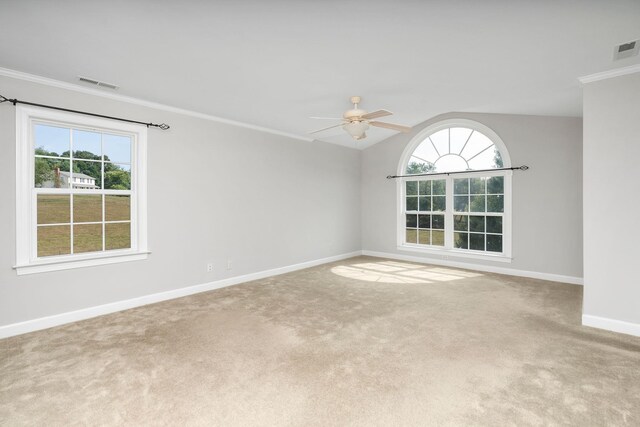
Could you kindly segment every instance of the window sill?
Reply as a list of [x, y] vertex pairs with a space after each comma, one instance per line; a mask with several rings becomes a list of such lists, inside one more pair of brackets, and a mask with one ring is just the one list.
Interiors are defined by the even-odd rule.
[[433, 255], [437, 255], [443, 259], [447, 259], [453, 257], [476, 259], [488, 261], [508, 263], [512, 263], [512, 258], [503, 254], [476, 253], [453, 249], [447, 249], [443, 248], [441, 249], [412, 246], [410, 245], [398, 245], [398, 250], [428, 254]]
[[150, 251], [138, 251], [134, 252], [128, 251], [116, 252], [118, 253], [82, 255], [70, 257], [51, 257], [50, 259], [34, 261], [28, 264], [17, 265], [13, 267], [16, 271], [17, 275], [22, 275], [88, 267], [124, 262], [143, 260], [148, 258]]

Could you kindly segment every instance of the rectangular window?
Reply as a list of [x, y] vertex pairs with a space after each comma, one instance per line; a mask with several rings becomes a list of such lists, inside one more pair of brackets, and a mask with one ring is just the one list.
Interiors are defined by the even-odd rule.
[[408, 178], [402, 182], [402, 231], [399, 238], [399, 244], [405, 248], [414, 248], [418, 250], [448, 250], [454, 253], [463, 253], [506, 258], [510, 257], [508, 218], [505, 214], [509, 207], [505, 202], [505, 188], [511, 173], [497, 172], [488, 176], [476, 173], [468, 177], [451, 175], [446, 177], [424, 177]]
[[425, 180], [421, 181], [406, 181], [406, 242], [415, 244], [437, 246], [444, 246], [445, 241], [444, 236], [446, 203], [445, 180]]
[[115, 121], [34, 108], [18, 107], [17, 112], [17, 146], [18, 150], [17, 203], [17, 270], [20, 274], [146, 258], [146, 127], [124, 124]]
[[459, 178], [453, 179], [454, 212], [453, 217], [454, 247], [458, 249], [502, 253], [503, 249], [504, 184], [504, 176], [499, 176], [489, 177]]

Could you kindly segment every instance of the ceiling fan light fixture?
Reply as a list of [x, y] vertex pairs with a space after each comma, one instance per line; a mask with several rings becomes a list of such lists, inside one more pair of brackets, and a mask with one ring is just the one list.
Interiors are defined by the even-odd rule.
[[337, 124], [309, 132], [309, 134], [314, 134], [338, 127], [342, 127], [344, 131], [348, 133], [355, 140], [361, 140], [367, 137], [366, 132], [370, 126], [398, 131], [407, 133], [411, 131], [411, 127], [385, 122], [380, 122], [374, 119], [391, 115], [394, 113], [383, 109], [368, 112], [359, 108], [359, 104], [362, 99], [358, 96], [353, 96], [350, 100], [353, 105], [353, 109], [347, 110], [343, 115], [343, 119], [323, 117], [310, 117], [314, 119], [324, 119], [339, 120], [342, 122]]
[[356, 140], [364, 139], [366, 137], [365, 133], [369, 128], [368, 122], [363, 121], [353, 121], [344, 125], [343, 124], [343, 129], [348, 133]]

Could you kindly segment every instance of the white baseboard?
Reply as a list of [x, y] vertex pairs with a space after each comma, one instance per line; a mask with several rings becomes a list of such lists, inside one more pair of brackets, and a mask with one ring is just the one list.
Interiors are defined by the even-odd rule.
[[582, 325], [606, 330], [640, 337], [640, 324], [607, 318], [597, 316], [582, 314]]
[[295, 271], [323, 264], [341, 260], [361, 255], [361, 250], [339, 255], [305, 262], [244, 275], [153, 294], [78, 310], [35, 319], [3, 326], [0, 326], [0, 339], [57, 326], [95, 317], [145, 305], [173, 299], [230, 286], [251, 281]]
[[571, 276], [537, 272], [500, 267], [470, 263], [432, 258], [382, 252], [363, 250], [362, 255], [415, 262], [426, 264], [433, 264], [467, 269], [501, 274], [545, 280], [579, 285], [583, 285], [583, 278]]
[[[251, 281], [265, 278], [362, 255], [453, 267], [511, 275], [576, 284], [582, 284], [582, 278], [552, 274], [527, 271], [454, 261], [434, 259], [430, 258], [364, 250], [339, 255], [239, 276], [206, 283], [106, 304], [2, 326], [0, 326], [0, 339], [57, 326], [141, 306], [217, 289]], [[588, 324], [583, 316], [583, 324], [630, 334], [639, 334], [624, 331], [610, 327]], [[628, 323], [631, 327], [623, 327], [624, 330], [638, 330], [640, 326]], [[613, 322], [626, 323], [613, 320], [589, 316], [603, 321], [599, 323]]]

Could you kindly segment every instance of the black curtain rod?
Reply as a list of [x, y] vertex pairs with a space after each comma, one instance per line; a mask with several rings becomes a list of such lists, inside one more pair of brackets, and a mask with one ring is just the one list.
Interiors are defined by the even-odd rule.
[[170, 128], [170, 126], [164, 123], [160, 124], [149, 123], [116, 117], [92, 113], [64, 108], [41, 104], [18, 100], [19, 99], [10, 99], [0, 95], [0, 103], [9, 102], [15, 106], [17, 103], [22, 104], [40, 107], [62, 111], [76, 113], [91, 116], [115, 120], [132, 123], [139, 124], [147, 126], [147, 128], [152, 127], [156, 127], [162, 130], [166, 130]]
[[501, 168], [488, 169], [478, 170], [458, 171], [454, 172], [430, 173], [417, 174], [407, 175], [391, 175], [387, 176], [387, 179], [402, 178], [418, 177], [425, 176], [432, 176], [445, 175], [447, 176], [457, 174], [461, 174], [481, 172], [488, 172], [506, 170], [518, 170], [525, 171], [529, 169], [529, 167], [525, 165], [517, 167]]

